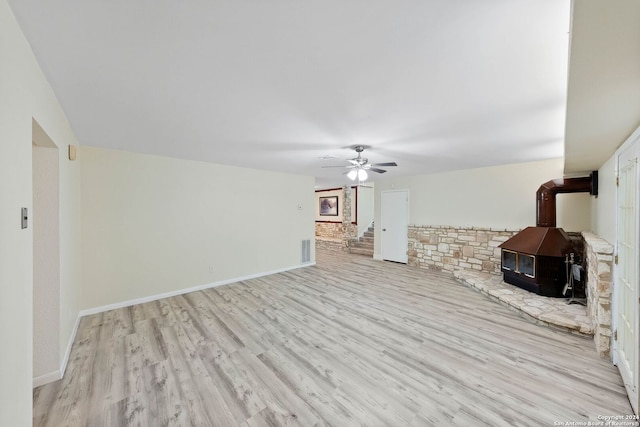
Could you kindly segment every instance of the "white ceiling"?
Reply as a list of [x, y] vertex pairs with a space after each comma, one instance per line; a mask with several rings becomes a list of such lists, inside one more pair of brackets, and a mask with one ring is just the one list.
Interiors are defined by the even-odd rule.
[[584, 0], [575, 0], [573, 6], [571, 52], [569, 68], [567, 111], [565, 138], [565, 174], [578, 174], [599, 168], [633, 132], [640, 124], [640, 24], [640, 0], [609, 0], [605, 2]]
[[555, 158], [563, 156], [570, 11], [570, 0], [332, 0], [318, 1], [266, 0], [262, 1], [174, 0], [9, 0], [14, 11], [81, 144], [316, 176], [317, 186], [328, 187], [348, 182], [339, 169], [324, 169], [320, 166], [344, 162], [318, 159], [329, 154], [342, 159], [356, 154], [344, 147], [359, 143], [373, 147], [364, 154], [373, 162], [394, 161], [400, 165], [380, 178]]

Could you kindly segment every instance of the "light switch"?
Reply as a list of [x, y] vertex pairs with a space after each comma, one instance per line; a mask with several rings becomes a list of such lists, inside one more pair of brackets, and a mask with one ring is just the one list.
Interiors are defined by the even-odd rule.
[[24, 206], [21, 210], [21, 227], [22, 229], [26, 229], [28, 226], [28, 209], [25, 207]]

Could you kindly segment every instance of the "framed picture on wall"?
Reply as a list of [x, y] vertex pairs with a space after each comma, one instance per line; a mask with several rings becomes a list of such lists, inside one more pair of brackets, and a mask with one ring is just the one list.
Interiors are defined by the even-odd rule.
[[328, 197], [319, 197], [319, 216], [338, 216], [338, 196], [332, 196]]

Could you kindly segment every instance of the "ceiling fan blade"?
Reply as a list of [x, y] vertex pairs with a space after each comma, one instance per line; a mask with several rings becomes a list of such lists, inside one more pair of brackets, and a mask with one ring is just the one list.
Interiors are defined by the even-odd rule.
[[321, 168], [352, 168], [356, 166], [354, 165], [331, 165], [327, 166], [321, 166]]
[[393, 162], [386, 162], [384, 163], [375, 163], [371, 165], [373, 166], [398, 166], [397, 163]]
[[386, 170], [375, 168], [369, 168], [368, 170], [379, 173], [386, 173]]

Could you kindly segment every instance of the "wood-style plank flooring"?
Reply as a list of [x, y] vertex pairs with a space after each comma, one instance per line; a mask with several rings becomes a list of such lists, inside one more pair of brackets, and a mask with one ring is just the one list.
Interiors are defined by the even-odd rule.
[[351, 255], [317, 251], [318, 265], [94, 315], [82, 319], [64, 378], [34, 390], [34, 426], [327, 426], [553, 426], [555, 422], [597, 420], [597, 416], [632, 413], [616, 367], [598, 358], [592, 340], [534, 324], [483, 295], [454, 281], [449, 275]]

